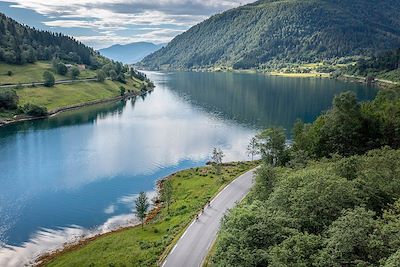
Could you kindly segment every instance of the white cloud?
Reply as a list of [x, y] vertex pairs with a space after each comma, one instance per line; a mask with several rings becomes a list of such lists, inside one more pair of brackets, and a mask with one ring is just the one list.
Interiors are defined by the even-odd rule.
[[[108, 43], [125, 43], [129, 40], [141, 40], [157, 42], [168, 42], [177, 34], [200, 22], [215, 13], [247, 3], [255, 0], [70, 0], [66, 1], [52, 0], [3, 0], [12, 3], [13, 7], [33, 10], [38, 13], [43, 15], [46, 19], [43, 23], [47, 26], [54, 27], [55, 31], [67, 28], [90, 29], [96, 33], [91, 36], [81, 36], [77, 30], [76, 38], [84, 42], [89, 41], [88, 45], [93, 45], [97, 48], [106, 41]], [[143, 28], [143, 24], [149, 27], [148, 32], [143, 34], [143, 31], [131, 35], [123, 31]]]

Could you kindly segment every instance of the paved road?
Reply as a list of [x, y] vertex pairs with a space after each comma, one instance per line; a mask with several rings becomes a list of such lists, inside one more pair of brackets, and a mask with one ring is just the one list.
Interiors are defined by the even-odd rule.
[[193, 221], [176, 245], [172, 250], [162, 265], [162, 267], [199, 267], [203, 262], [212, 244], [216, 237], [220, 224], [221, 219], [228, 209], [232, 208], [246, 196], [253, 184], [254, 169], [240, 176], [219, 193], [211, 202], [211, 206], [206, 208], [203, 214], [199, 217], [198, 221]]
[[[0, 85], [0, 88], [16, 88], [20, 86], [24, 87], [28, 87], [33, 85], [38, 86], [44, 85], [44, 82], [32, 82], [30, 83], [13, 84], [5, 85]], [[96, 81], [97, 81], [97, 78], [89, 78], [85, 79], [67, 80], [61, 80], [55, 81], [55, 84], [67, 84], [79, 82]]]

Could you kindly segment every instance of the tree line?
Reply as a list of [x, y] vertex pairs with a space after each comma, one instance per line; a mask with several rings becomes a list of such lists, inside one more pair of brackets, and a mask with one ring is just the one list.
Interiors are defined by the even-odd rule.
[[249, 156], [260, 155], [263, 163], [256, 176], [256, 185], [247, 199], [224, 218], [212, 262], [216, 266], [375, 266], [396, 267], [400, 260], [400, 94], [397, 89], [381, 90], [374, 100], [359, 104], [354, 94], [347, 92], [336, 97], [330, 110], [321, 115], [315, 122], [308, 124], [298, 121], [292, 131], [292, 140], [288, 141], [283, 128], [273, 128], [265, 130], [252, 139], [248, 147]]
[[101, 66], [107, 60], [92, 49], [70, 37], [59, 33], [38, 30], [19, 23], [1, 13], [0, 14], [0, 60], [9, 64], [18, 64], [33, 63], [39, 60], [51, 60], [54, 58], [58, 58], [66, 62], [88, 65], [95, 69]]

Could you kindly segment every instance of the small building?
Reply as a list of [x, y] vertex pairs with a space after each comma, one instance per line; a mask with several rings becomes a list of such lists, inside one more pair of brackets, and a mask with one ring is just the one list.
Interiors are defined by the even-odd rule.
[[71, 64], [65, 64], [65, 66], [69, 69], [73, 67], [73, 65]]
[[77, 66], [80, 71], [81, 69], [81, 71], [86, 69], [86, 65], [82, 64], [78, 64]]

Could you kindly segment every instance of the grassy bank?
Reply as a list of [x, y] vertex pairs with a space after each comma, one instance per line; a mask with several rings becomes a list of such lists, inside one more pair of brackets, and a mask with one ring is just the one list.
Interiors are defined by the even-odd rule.
[[239, 175], [256, 166], [259, 162], [244, 162], [242, 163], [232, 163], [223, 165], [221, 176], [216, 175], [213, 168], [209, 166], [185, 170], [172, 175], [167, 178], [172, 180], [173, 188], [173, 201], [170, 207], [170, 213], [168, 214], [166, 208], [162, 207], [156, 216], [142, 228], [140, 226], [127, 229], [100, 237], [86, 244], [77, 246], [73, 248], [50, 257], [42, 266], [156, 266], [161, 256], [166, 249], [172, 247], [174, 243], [199, 210], [205, 205], [207, 201], [217, 194], [220, 190]]
[[[15, 65], [0, 63], [0, 85], [5, 85], [0, 91], [6, 95], [8, 90], [6, 86], [16, 85], [21, 84], [13, 89], [16, 93], [18, 99], [16, 101], [19, 108], [0, 108], [0, 125], [4, 122], [12, 122], [28, 118], [21, 110], [24, 105], [28, 103], [46, 109], [50, 112], [73, 106], [79, 106], [83, 104], [113, 99], [121, 95], [121, 86], [125, 88], [126, 93], [135, 94], [139, 94], [142, 88], [148, 87], [148, 82], [139, 80], [139, 79], [124, 73], [126, 82], [125, 84], [118, 81], [105, 80], [104, 82], [99, 82], [95, 80], [88, 81], [84, 79], [97, 77], [96, 71], [88, 69], [81, 71], [78, 80], [71, 82], [72, 80], [70, 71], [64, 76], [57, 74], [53, 68], [51, 62], [40, 61], [33, 64]], [[56, 81], [64, 80], [69, 80], [68, 83], [63, 83], [57, 84], [51, 87], [46, 87], [38, 84], [34, 85], [33, 82], [43, 82], [43, 74], [46, 70], [53, 73]]]
[[23, 105], [27, 103], [31, 103], [40, 106], [44, 106], [50, 111], [56, 109], [102, 99], [112, 98], [120, 95], [120, 86], [124, 86], [128, 90], [133, 90], [139, 94], [141, 83], [137, 80], [128, 79], [126, 84], [111, 81], [99, 82], [81, 82], [70, 84], [60, 84], [50, 88], [42, 86], [38, 87], [17, 89], [17, 93], [19, 97], [20, 105]]
[[[0, 84], [9, 84], [26, 83], [39, 82], [43, 81], [43, 71], [53, 71], [52, 67], [51, 62], [44, 61], [40, 61], [32, 64], [18, 65], [13, 65], [2, 63], [0, 63]], [[96, 77], [96, 72], [92, 70], [81, 70], [79, 77], [80, 79], [91, 78]], [[55, 80], [61, 80], [72, 79], [68, 75], [64, 76], [54, 73]], [[12, 72], [11, 76], [7, 75], [8, 71]]]

